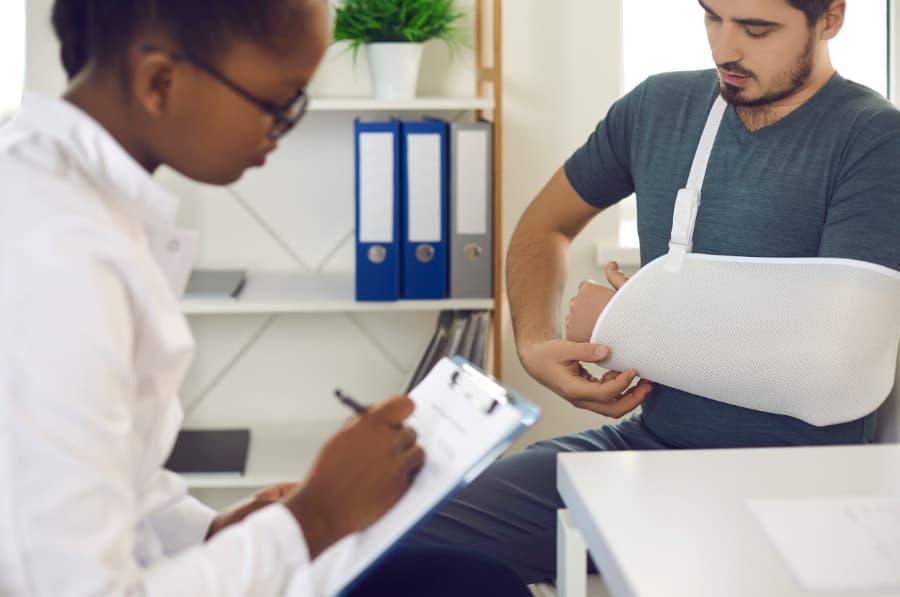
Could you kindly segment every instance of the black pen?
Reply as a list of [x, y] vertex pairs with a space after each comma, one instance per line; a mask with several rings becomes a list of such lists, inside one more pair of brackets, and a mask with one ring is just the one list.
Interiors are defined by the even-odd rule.
[[337, 399], [360, 415], [365, 413], [368, 407], [364, 406], [351, 397], [345, 394], [339, 389], [335, 389], [334, 393]]

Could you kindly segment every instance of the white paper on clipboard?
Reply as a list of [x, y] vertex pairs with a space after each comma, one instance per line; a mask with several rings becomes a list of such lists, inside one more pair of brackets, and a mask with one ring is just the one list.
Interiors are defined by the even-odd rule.
[[311, 565], [311, 577], [316, 595], [335, 595], [344, 590], [420, 522], [431, 513], [455, 490], [473, 479], [539, 417], [540, 409], [482, 373], [459, 356], [452, 360], [444, 357], [409, 394], [417, 406], [407, 423], [415, 429], [426, 456], [425, 464], [410, 488], [394, 507], [368, 529], [346, 537], [319, 556]]

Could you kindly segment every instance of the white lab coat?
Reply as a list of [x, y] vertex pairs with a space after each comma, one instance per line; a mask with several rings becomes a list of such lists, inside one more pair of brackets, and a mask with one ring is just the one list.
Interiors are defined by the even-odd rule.
[[202, 542], [215, 513], [188, 495], [182, 479], [163, 469], [183, 417], [176, 393], [192, 358], [194, 342], [177, 301], [190, 268], [194, 236], [173, 226], [178, 200], [159, 186], [95, 120], [64, 100], [28, 95], [17, 118], [0, 129], [0, 596], [135, 596], [282, 595], [290, 584], [293, 595], [308, 594], [308, 553], [298, 525], [283, 505], [269, 506], [206, 543]]

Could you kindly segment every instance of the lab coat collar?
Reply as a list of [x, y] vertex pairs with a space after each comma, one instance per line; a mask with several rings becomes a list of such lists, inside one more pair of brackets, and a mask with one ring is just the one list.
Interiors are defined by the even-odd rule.
[[173, 224], [180, 204], [178, 198], [164, 188], [129, 154], [122, 147], [108, 131], [89, 115], [73, 104], [63, 99], [25, 92], [22, 107], [16, 119], [27, 128], [56, 139], [71, 149], [71, 157], [78, 162], [83, 172], [98, 183], [105, 190], [109, 190], [111, 196], [126, 202], [131, 210]]

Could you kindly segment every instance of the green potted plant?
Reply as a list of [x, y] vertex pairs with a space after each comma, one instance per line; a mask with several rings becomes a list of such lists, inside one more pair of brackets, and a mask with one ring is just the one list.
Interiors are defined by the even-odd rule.
[[413, 98], [415, 94], [423, 43], [432, 39], [442, 39], [453, 47], [465, 41], [461, 21], [466, 14], [458, 6], [456, 0], [344, 0], [336, 9], [334, 42], [348, 41], [355, 59], [361, 45], [365, 48], [370, 68], [374, 97], [388, 99]]

